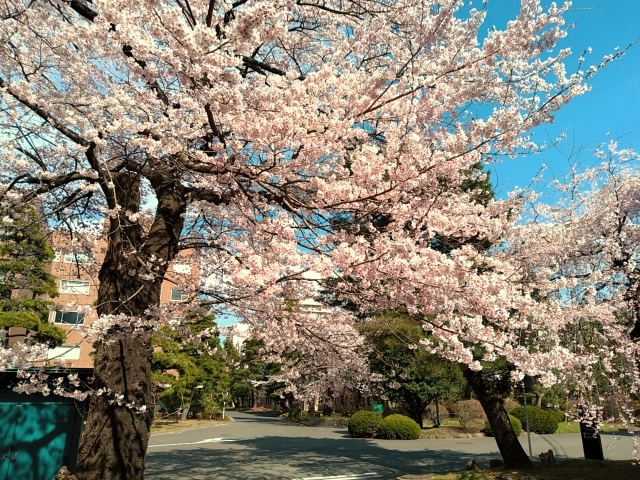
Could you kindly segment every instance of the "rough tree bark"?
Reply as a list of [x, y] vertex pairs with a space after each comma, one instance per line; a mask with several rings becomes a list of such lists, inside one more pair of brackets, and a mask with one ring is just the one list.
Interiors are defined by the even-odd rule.
[[[77, 469], [78, 480], [140, 480], [144, 479], [145, 459], [153, 413], [152, 391], [150, 378], [152, 352], [151, 329], [116, 324], [104, 338], [96, 343], [93, 390], [105, 389], [108, 394], [92, 396], [80, 448]], [[170, 172], [158, 168], [154, 175], [148, 175], [158, 199], [156, 217], [148, 232], [144, 232], [140, 225], [121, 215], [110, 219], [107, 236], [108, 243], [106, 255], [99, 274], [98, 310], [98, 315], [123, 314], [134, 319], [149, 320], [148, 307], [159, 304], [162, 281], [168, 265], [177, 253], [185, 208], [184, 193], [177, 182], [165, 181], [171, 178]], [[122, 211], [138, 212], [140, 207], [140, 177], [134, 173], [113, 173], [115, 195]]]
[[510, 423], [504, 404], [504, 387], [501, 383], [509, 381], [489, 379], [484, 371], [473, 371], [466, 367], [462, 367], [464, 375], [481, 404], [488, 419], [506, 468], [532, 468], [533, 464], [521, 445]]
[[188, 419], [188, 415], [190, 410], [191, 405], [191, 401], [187, 403], [185, 403], [182, 407], [182, 409], [180, 419], [181, 421], [185, 421]]

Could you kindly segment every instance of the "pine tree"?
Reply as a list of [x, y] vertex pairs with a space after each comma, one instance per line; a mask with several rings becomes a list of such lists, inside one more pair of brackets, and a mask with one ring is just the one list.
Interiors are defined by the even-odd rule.
[[[228, 390], [229, 382], [229, 370], [226, 364], [226, 352], [222, 350], [213, 315], [190, 314], [182, 325], [172, 329], [164, 326], [154, 337], [155, 352], [153, 356], [152, 371], [153, 384], [166, 386], [158, 395], [158, 401], [165, 404], [170, 411], [181, 410], [183, 420], [187, 419], [189, 412], [201, 412], [208, 416], [213, 413], [222, 398], [221, 393]], [[177, 375], [170, 373], [177, 371]]]
[[388, 399], [396, 402], [402, 412], [414, 419], [423, 428], [423, 415], [427, 406], [434, 400], [450, 398], [462, 392], [464, 381], [457, 364], [433, 355], [417, 345], [426, 335], [419, 322], [406, 315], [396, 312], [374, 316], [361, 330], [373, 348], [369, 356], [371, 372], [382, 375], [383, 379], [380, 385], [382, 392]]
[[23, 327], [31, 331], [36, 341], [54, 346], [62, 344], [66, 336], [65, 331], [48, 323], [47, 319], [53, 303], [50, 299], [58, 295], [54, 277], [47, 272], [47, 266], [54, 257], [54, 253], [47, 241], [46, 232], [41, 223], [40, 217], [33, 206], [27, 205], [21, 209], [9, 212], [0, 221], [0, 328]]

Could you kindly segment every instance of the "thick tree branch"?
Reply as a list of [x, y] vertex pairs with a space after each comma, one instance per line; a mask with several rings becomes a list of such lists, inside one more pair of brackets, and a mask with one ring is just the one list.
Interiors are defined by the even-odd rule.
[[12, 91], [8, 83], [4, 80], [0, 78], [0, 89], [4, 89], [9, 95], [28, 108], [48, 123], [54, 128], [76, 144], [89, 148], [90, 142], [69, 128], [65, 126], [53, 116], [36, 104], [20, 97]]
[[247, 56], [243, 56], [242, 58], [244, 66], [251, 68], [259, 73], [264, 74], [262, 71], [267, 71], [284, 77], [287, 73], [283, 70]]
[[71, 8], [84, 18], [92, 22], [99, 14], [90, 8], [89, 8], [85, 1], [77, 0], [71, 0], [70, 4], [69, 4]]
[[96, 180], [76, 172], [71, 173], [59, 176], [52, 179], [48, 179], [44, 180], [41, 178], [30, 176], [25, 178], [19, 183], [23, 183], [37, 185], [42, 185], [34, 192], [36, 195], [46, 193], [54, 190], [60, 187], [76, 181], [86, 181], [90, 183]]
[[231, 203], [232, 197], [231, 195], [224, 195], [205, 188], [190, 188], [187, 194], [190, 201], [204, 201], [214, 205], [227, 205]]

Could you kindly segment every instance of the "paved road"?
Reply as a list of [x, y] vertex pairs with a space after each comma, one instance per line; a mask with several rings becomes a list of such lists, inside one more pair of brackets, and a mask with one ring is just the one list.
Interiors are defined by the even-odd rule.
[[[436, 440], [392, 441], [350, 438], [346, 430], [302, 426], [277, 418], [268, 413], [251, 413], [231, 412], [235, 422], [172, 433], [157, 434], [151, 437], [146, 478], [150, 480], [259, 480], [364, 479], [393, 479], [401, 475], [460, 470], [469, 459], [473, 458], [483, 467], [487, 467], [490, 459], [500, 457], [493, 438], [479, 438]], [[581, 458], [583, 454], [579, 434], [565, 434], [561, 435], [532, 435], [532, 450], [534, 455], [552, 448], [558, 458]], [[632, 440], [630, 436], [621, 436], [607, 448], [612, 436], [603, 435], [605, 458], [614, 460], [631, 458]], [[521, 442], [528, 451], [526, 435], [521, 435]]]

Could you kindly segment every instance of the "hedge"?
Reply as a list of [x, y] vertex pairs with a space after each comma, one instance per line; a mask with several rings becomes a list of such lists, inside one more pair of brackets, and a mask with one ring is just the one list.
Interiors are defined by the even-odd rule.
[[382, 420], [382, 416], [380, 413], [369, 411], [358, 411], [351, 416], [348, 423], [348, 432], [354, 437], [360, 437], [371, 438], [375, 436], [378, 432], [379, 427]]
[[546, 412], [554, 417], [558, 423], [564, 422], [565, 420], [565, 412], [560, 410], [545, 410]]
[[[527, 409], [530, 430], [535, 433], [542, 434], [548, 434], [555, 433], [558, 427], [558, 422], [555, 414], [535, 406], [528, 406]], [[523, 427], [526, 427], [525, 412], [524, 407], [516, 407], [509, 413], [519, 419]]]
[[417, 439], [421, 437], [421, 428], [414, 420], [404, 415], [398, 414], [393, 414], [382, 419], [379, 428], [378, 437], [385, 439], [402, 439], [400, 440]]

